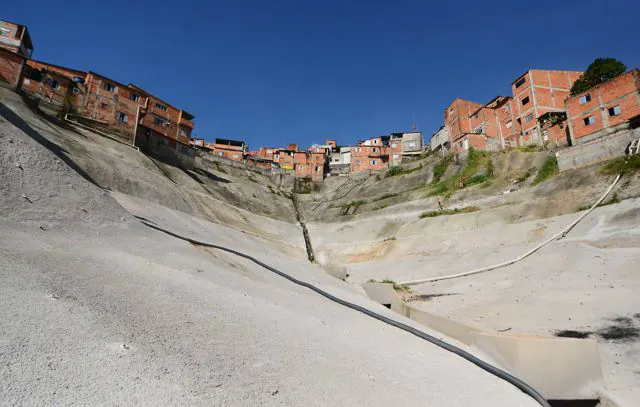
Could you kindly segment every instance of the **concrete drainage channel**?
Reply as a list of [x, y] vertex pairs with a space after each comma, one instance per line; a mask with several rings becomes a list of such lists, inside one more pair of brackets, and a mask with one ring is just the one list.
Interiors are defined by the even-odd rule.
[[545, 397], [551, 407], [628, 407], [616, 401], [606, 391], [601, 367], [597, 341], [592, 339], [580, 339], [527, 335], [510, 332], [506, 333], [491, 332], [478, 327], [465, 324], [416, 308], [405, 302], [398, 296], [392, 284], [367, 282], [362, 285], [368, 296], [373, 300], [388, 307], [397, 313], [463, 343], [479, 354], [483, 355], [508, 372], [528, 383]]
[[302, 229], [304, 239], [308, 258], [310, 262], [315, 263], [315, 257], [311, 241], [306, 224], [302, 210], [300, 208], [298, 200], [296, 193], [291, 193], [291, 199], [295, 213], [296, 218]]

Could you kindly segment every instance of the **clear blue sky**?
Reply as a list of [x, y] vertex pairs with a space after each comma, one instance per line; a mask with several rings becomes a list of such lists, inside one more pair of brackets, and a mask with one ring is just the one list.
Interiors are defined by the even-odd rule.
[[442, 125], [443, 110], [456, 96], [484, 103], [499, 94], [510, 94], [510, 82], [529, 68], [582, 70], [597, 56], [611, 56], [622, 60], [629, 67], [640, 67], [640, 4], [638, 0], [600, 1], [482, 1], [303, 1], [258, 0], [146, 2], [113, 0], [106, 2], [69, 1], [61, 2], [4, 0], [0, 18], [28, 25], [34, 41], [36, 59], [85, 70], [93, 70], [124, 83], [132, 82], [196, 116], [196, 134], [208, 140], [217, 137], [244, 139], [253, 148], [296, 142], [304, 146], [334, 137], [342, 144], [395, 131], [410, 130], [414, 112], [419, 129], [428, 136]]

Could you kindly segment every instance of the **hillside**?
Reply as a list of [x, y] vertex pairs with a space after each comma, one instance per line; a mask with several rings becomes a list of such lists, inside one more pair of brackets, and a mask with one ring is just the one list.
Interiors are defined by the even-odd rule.
[[[301, 190], [292, 183], [198, 158], [193, 172], [178, 169], [98, 134], [64, 124], [30, 109], [16, 94], [0, 89], [0, 244], [0, 274], [6, 283], [0, 291], [6, 316], [0, 328], [7, 333], [0, 354], [0, 375], [8, 404], [146, 404], [211, 405], [302, 404], [379, 405], [426, 400], [433, 405], [538, 405], [517, 389], [452, 354], [397, 329], [343, 307], [231, 253], [179, 240], [144, 224], [240, 251], [337, 296], [476, 352], [369, 300], [360, 284], [371, 279], [402, 282], [461, 272], [514, 257], [555, 233], [601, 196], [613, 179], [596, 166], [555, 175], [534, 185], [551, 154], [546, 151], [518, 151], [480, 155], [459, 162], [429, 154], [396, 172], [327, 178], [321, 186]], [[450, 318], [497, 331], [508, 329], [527, 335], [553, 335], [562, 330], [584, 331], [601, 339], [597, 332], [622, 317], [629, 337], [600, 340], [607, 388], [631, 401], [640, 397], [634, 385], [640, 360], [638, 296], [640, 178], [638, 173], [624, 175], [605, 202], [564, 238], [517, 264], [475, 276], [411, 286], [414, 305]], [[317, 263], [309, 263], [299, 218], [305, 223]], [[299, 214], [290, 199], [296, 195]]]

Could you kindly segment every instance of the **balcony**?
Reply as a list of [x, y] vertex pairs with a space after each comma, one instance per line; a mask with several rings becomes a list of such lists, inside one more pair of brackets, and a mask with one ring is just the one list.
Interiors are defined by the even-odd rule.
[[194, 116], [186, 112], [186, 111], [182, 110], [180, 115], [179, 124], [179, 125], [183, 125], [192, 129], [195, 127], [194, 120]]

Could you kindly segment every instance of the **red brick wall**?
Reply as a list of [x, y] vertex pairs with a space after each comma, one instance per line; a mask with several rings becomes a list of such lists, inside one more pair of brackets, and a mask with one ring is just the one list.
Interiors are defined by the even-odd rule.
[[351, 158], [350, 167], [351, 171], [358, 171], [381, 170], [387, 169], [389, 165], [388, 160], [388, 156], [391, 150], [389, 147], [376, 145], [372, 146], [366, 146], [360, 145], [351, 148]]
[[[452, 151], [456, 153], [465, 151], [469, 148], [475, 148], [473, 149], [480, 150], [486, 150], [486, 141], [485, 136], [477, 134], [465, 134], [456, 141], [452, 146]], [[468, 146], [469, 147], [465, 149], [465, 140]]]
[[[623, 123], [635, 116], [640, 115], [640, 71], [634, 70], [617, 78], [566, 100], [566, 104], [571, 124], [572, 135], [575, 140], [582, 138], [602, 129]], [[608, 109], [620, 105], [621, 113], [617, 116], [610, 116]], [[592, 115], [595, 119], [595, 123], [586, 126], [583, 119]], [[591, 101], [584, 104], [579, 103], [580, 98], [588, 94], [591, 96]]]
[[216, 144], [213, 148], [213, 154], [220, 157], [231, 160], [238, 161], [243, 161], [243, 153], [240, 147], [235, 148], [231, 146], [221, 145]]
[[8, 87], [15, 90], [17, 87], [19, 78], [21, 74], [24, 58], [7, 51], [0, 49], [0, 86]]
[[[82, 107], [84, 98], [86, 94], [85, 85], [73, 82], [74, 77], [85, 78], [85, 73], [32, 60], [26, 60], [23, 77], [21, 84], [21, 88], [24, 92], [33, 97], [37, 97], [46, 102], [62, 107], [64, 106], [69, 108], [71, 113], [78, 113]], [[42, 74], [42, 80], [38, 81], [31, 76], [38, 71]], [[53, 81], [57, 82], [58, 85], [56, 90]]]
[[445, 120], [445, 126], [448, 128], [450, 140], [452, 144], [465, 133], [469, 133], [473, 131], [473, 129], [471, 125], [469, 116], [476, 110], [482, 107], [482, 105], [478, 103], [464, 100], [458, 98], [449, 106], [445, 110], [444, 114]]

